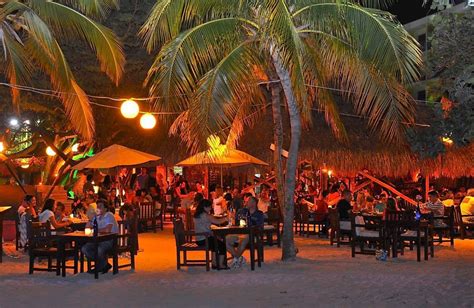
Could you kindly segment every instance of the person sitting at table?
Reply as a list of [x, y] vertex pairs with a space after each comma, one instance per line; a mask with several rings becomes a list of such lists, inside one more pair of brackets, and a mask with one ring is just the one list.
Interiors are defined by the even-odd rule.
[[86, 198], [85, 203], [87, 207], [86, 211], [86, 215], [90, 222], [95, 217], [96, 213], [97, 206], [95, 197], [93, 194], [89, 194]]
[[[98, 243], [98, 254], [96, 259], [95, 252], [95, 245], [92, 243], [87, 243], [80, 249], [88, 259], [95, 260], [98, 271], [104, 274], [108, 272], [112, 267], [107, 261], [107, 254], [113, 247], [113, 240], [102, 242]], [[118, 233], [118, 224], [116, 220], [114, 215], [109, 211], [107, 200], [99, 199], [97, 202], [97, 215], [93, 218], [97, 220], [98, 230], [99, 233]], [[92, 227], [92, 223], [88, 223], [88, 227]], [[89, 273], [93, 273], [95, 272], [89, 269]]]
[[232, 200], [230, 206], [231, 209], [235, 212], [236, 212], [242, 208], [243, 206], [243, 201], [241, 193], [239, 188], [234, 188], [232, 192]]
[[430, 191], [428, 194], [428, 198], [429, 198], [428, 202], [424, 205], [424, 209], [432, 212], [434, 218], [433, 222], [435, 227], [441, 227], [445, 226], [443, 219], [436, 219], [436, 217], [440, 217], [444, 216], [444, 206], [440, 199], [437, 191]]
[[213, 207], [214, 216], [215, 215], [222, 215], [227, 210], [225, 198], [224, 200], [223, 196], [223, 192], [222, 188], [218, 187], [214, 192], [211, 192]]
[[65, 205], [61, 202], [57, 202], [56, 205], [54, 212], [56, 221], [64, 221], [62, 220], [66, 217], [65, 212]]
[[375, 205], [374, 208], [375, 211], [381, 213], [385, 210], [388, 197], [388, 195], [386, 192], [382, 192], [377, 200]]
[[392, 212], [399, 211], [398, 205], [395, 198], [389, 197], [387, 200], [386, 208], [384, 209], [383, 216], [382, 220], [386, 220], [386, 219], [388, 212]]
[[[193, 218], [194, 222], [195, 232], [198, 233], [205, 233], [212, 234], [211, 224], [220, 225], [226, 222], [228, 218], [218, 218], [210, 214], [212, 207], [212, 202], [207, 199], [201, 199], [198, 204]], [[226, 254], [226, 248], [222, 240], [218, 239], [217, 242], [217, 247], [215, 247], [215, 239], [211, 235], [208, 240], [210, 250], [213, 251], [212, 266], [216, 269], [218, 261], [219, 268], [225, 268], [224, 261]], [[196, 235], [196, 244], [199, 246], [204, 246], [206, 237], [205, 235]]]
[[270, 193], [269, 188], [267, 185], [263, 184], [261, 185], [262, 189], [262, 190], [259, 196], [258, 203], [258, 209], [264, 213], [266, 215], [267, 212], [270, 205]]
[[[231, 268], [239, 268], [246, 263], [243, 253], [249, 241], [249, 236], [246, 234], [242, 235], [228, 235], [226, 238], [227, 251], [233, 256], [233, 260], [231, 264]], [[263, 227], [264, 223], [264, 214], [258, 209], [257, 205], [258, 201], [255, 197], [251, 196], [248, 200], [244, 208], [240, 209], [236, 216], [236, 225], [239, 225], [241, 219], [248, 220], [250, 222], [250, 226], [258, 226]]]
[[39, 217], [39, 222], [41, 223], [45, 223], [49, 221], [51, 229], [58, 229], [66, 227], [72, 224], [72, 222], [70, 221], [66, 221], [64, 222], [56, 220], [55, 216], [56, 206], [56, 201], [53, 199], [47, 199], [45, 202], [42, 210], [38, 217]]
[[29, 220], [37, 217], [36, 211], [35, 206], [36, 208], [36, 198], [31, 195], [25, 195], [24, 199], [18, 209], [19, 221], [19, 230], [20, 234], [19, 245], [24, 248], [28, 242], [28, 229], [27, 225]]
[[369, 212], [369, 213], [374, 211], [374, 198], [372, 196], [368, 196], [366, 197], [365, 208], [361, 210], [363, 210]]
[[454, 206], [454, 195], [452, 191], [450, 190], [446, 190], [444, 194], [442, 200], [443, 205], [447, 207]]
[[351, 207], [350, 201], [352, 201], [352, 193], [348, 190], [344, 190], [342, 193], [342, 197], [338, 202], [336, 206], [336, 208], [339, 214], [340, 224], [340, 228], [343, 230], [350, 230], [350, 218], [349, 211], [353, 210], [352, 209], [352, 205]]
[[471, 223], [474, 222], [474, 211], [474, 188], [470, 188], [472, 189], [468, 189], [467, 194], [462, 200], [460, 204], [461, 215], [465, 215], [468, 217], [462, 217], [463, 221], [467, 223]]
[[327, 197], [329, 193], [329, 191], [327, 190], [323, 190], [320, 194], [318, 198], [315, 202], [315, 209], [314, 207], [315, 219], [317, 221], [321, 221], [325, 220], [328, 213], [328, 208]]

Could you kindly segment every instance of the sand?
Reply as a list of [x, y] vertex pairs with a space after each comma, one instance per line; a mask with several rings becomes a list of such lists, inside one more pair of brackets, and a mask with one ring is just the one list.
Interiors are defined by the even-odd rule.
[[[175, 248], [170, 225], [163, 232], [140, 234], [140, 244], [144, 251], [138, 254], [136, 272], [124, 269], [116, 276], [111, 274], [101, 275], [97, 281], [87, 273], [75, 275], [69, 272], [67, 278], [57, 277], [54, 273], [38, 272], [33, 275], [27, 275], [28, 262], [27, 255], [16, 259], [6, 256], [0, 267], [0, 307], [47, 307], [82, 306], [97, 307], [224, 307], [245, 306], [266, 307], [270, 306], [327, 307], [359, 307], [364, 306], [395, 307], [399, 306], [416, 307], [424, 306], [435, 307], [474, 307], [474, 240], [457, 240], [453, 249], [446, 243], [436, 246], [434, 259], [417, 263], [415, 252], [408, 252], [402, 257], [384, 262], [376, 261], [374, 257], [361, 255], [351, 258], [349, 247], [331, 247], [326, 239], [296, 237], [299, 252], [297, 262], [285, 263], [279, 261], [280, 251], [276, 246], [265, 250], [265, 264], [251, 273], [249, 265], [237, 271], [216, 271], [206, 272], [204, 268], [193, 268], [176, 271]], [[13, 245], [7, 243], [7, 252], [11, 252]]]

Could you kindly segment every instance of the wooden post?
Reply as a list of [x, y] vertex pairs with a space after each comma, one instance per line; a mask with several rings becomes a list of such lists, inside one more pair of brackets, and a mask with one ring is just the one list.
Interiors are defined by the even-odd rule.
[[429, 201], [428, 200], [428, 195], [430, 188], [430, 177], [431, 176], [427, 175], [425, 177], [425, 202]]

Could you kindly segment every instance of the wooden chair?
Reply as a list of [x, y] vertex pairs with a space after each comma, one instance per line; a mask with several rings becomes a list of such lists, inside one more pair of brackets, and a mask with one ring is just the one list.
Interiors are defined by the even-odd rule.
[[168, 194], [166, 195], [165, 196], [165, 202], [163, 203], [164, 209], [163, 216], [163, 220], [166, 221], [166, 214], [168, 214], [168, 217], [170, 221], [172, 221], [177, 218], [177, 211], [178, 205], [173, 200], [172, 196]]
[[[151, 229], [155, 234], [156, 232], [157, 226], [156, 222], [155, 203], [153, 202], [142, 202], [138, 204], [139, 208], [138, 223], [142, 225], [143, 226], [145, 231], [147, 231]], [[150, 223], [151, 225], [148, 224]]]
[[398, 238], [400, 244], [401, 250], [401, 255], [404, 255], [405, 242], [409, 242], [409, 246], [413, 248], [413, 244], [416, 245], [417, 253], [417, 261], [420, 262], [421, 260], [421, 246], [424, 246], [424, 259], [428, 261], [429, 247], [431, 251], [430, 256], [434, 258], [434, 249], [432, 231], [432, 226], [428, 225], [428, 221], [423, 221], [415, 220], [413, 212], [409, 211], [405, 211], [402, 215], [399, 224], [400, 228], [400, 232]]
[[[197, 233], [190, 231], [186, 231], [182, 219], [175, 219], [173, 222], [173, 227], [176, 244], [177, 263], [177, 267], [178, 271], [182, 266], [206, 266], [206, 271], [210, 271], [210, 259], [209, 238], [209, 234], [205, 233]], [[190, 251], [201, 251], [205, 253], [205, 259], [203, 260], [201, 259], [189, 260], [186, 253]], [[195, 242], [187, 240], [188, 236], [194, 237], [199, 235], [205, 237], [205, 246], [198, 246]], [[183, 255], [183, 261], [181, 261], [181, 252]]]
[[[459, 228], [459, 232], [461, 239], [465, 239], [466, 237], [466, 231], [474, 231], [474, 215], [462, 215], [461, 208], [460, 206], [454, 206], [453, 212], [454, 222], [453, 224]], [[468, 218], [472, 219], [471, 221], [467, 220], [468, 219], [464, 220], [463, 218]]]
[[[56, 271], [56, 275], [60, 275], [61, 262], [60, 261], [59, 252], [54, 242], [54, 237], [51, 233], [50, 223], [28, 222], [28, 236], [29, 268], [29, 274], [33, 274], [36, 271]], [[74, 273], [76, 274], [78, 270], [78, 255], [75, 248], [66, 248], [65, 251], [66, 257], [74, 257], [74, 266], [67, 266], [65, 267], [74, 269]], [[47, 258], [48, 262], [46, 268], [42, 267], [35, 267], [34, 262], [36, 258]], [[53, 266], [53, 260], [56, 260], [56, 264]]]
[[401, 250], [399, 236], [402, 232], [400, 225], [400, 221], [402, 220], [402, 212], [398, 211], [389, 211], [387, 210], [385, 214], [385, 218], [383, 222], [382, 222], [384, 227], [383, 230], [383, 248], [388, 250], [389, 256], [391, 251], [392, 257], [396, 258]]
[[[433, 229], [434, 233], [438, 235], [438, 238], [437, 242], [441, 243], [445, 242], [449, 242], [451, 246], [454, 246], [454, 206], [449, 207], [445, 207], [444, 210], [445, 215], [440, 217], [436, 216], [437, 217], [432, 217]], [[441, 221], [442, 225], [435, 224], [435, 220]], [[448, 239], [443, 240], [443, 235], [446, 234]]]
[[[194, 220], [191, 209], [190, 208], [186, 208], [185, 213], [185, 230], [191, 232], [195, 231], [194, 230]], [[192, 241], [192, 235], [188, 235], [186, 238], [187, 241]]]
[[268, 218], [267, 219], [267, 223], [264, 227], [263, 230], [264, 236], [265, 234], [266, 241], [264, 241], [264, 244], [268, 244], [269, 246], [273, 246], [273, 238], [275, 234], [276, 236], [277, 246], [281, 248], [281, 231], [280, 227], [281, 223], [280, 214], [279, 208], [273, 207], [275, 208], [269, 208], [267, 214]]
[[[350, 244], [350, 237], [352, 234], [351, 230], [341, 230], [340, 228], [340, 224], [339, 213], [336, 208], [329, 208], [328, 210], [328, 214], [330, 226], [330, 235], [329, 233], [330, 244], [332, 246], [335, 240], [338, 248], [342, 244]], [[347, 241], [341, 241], [343, 240], [345, 235], [349, 236], [349, 240]]]
[[[117, 255], [113, 258], [114, 267], [118, 268], [122, 268], [129, 267], [133, 270], [135, 270], [135, 264], [136, 246], [137, 246], [134, 242], [137, 237], [137, 228], [131, 228], [127, 222], [123, 221], [118, 221], [119, 230], [119, 234], [117, 237]], [[130, 263], [123, 264], [119, 264], [118, 259], [118, 254], [130, 253]]]
[[[352, 235], [351, 240], [351, 253], [354, 258], [356, 254], [375, 255], [375, 248], [383, 248], [383, 237], [381, 225], [380, 224], [378, 230], [370, 230], [366, 229], [366, 225], [363, 216], [351, 214], [351, 231]], [[372, 244], [376, 247], [372, 249], [366, 248], [367, 244]], [[357, 251], [356, 247], [359, 247], [361, 250]]]

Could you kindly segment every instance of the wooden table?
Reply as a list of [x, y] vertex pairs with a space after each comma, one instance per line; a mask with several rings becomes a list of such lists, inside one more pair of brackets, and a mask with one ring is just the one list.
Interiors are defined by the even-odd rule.
[[[255, 270], [255, 236], [260, 232], [260, 228], [256, 226], [250, 227], [230, 226], [216, 226], [212, 225], [211, 228], [213, 232], [214, 236], [214, 243], [216, 250], [218, 246], [218, 238], [222, 238], [224, 242], [224, 246], [226, 246], [226, 235], [248, 235], [249, 237], [250, 256], [251, 270]], [[258, 235], [257, 237], [257, 247], [258, 259], [257, 261], [258, 267], [261, 267], [261, 263], [263, 258], [263, 247], [261, 239]], [[218, 261], [217, 263], [218, 269], [220, 269]], [[227, 264], [227, 258], [225, 258], [226, 266]]]
[[0, 263], [2, 263], [3, 253], [3, 221], [5, 214], [13, 207], [9, 206], [2, 206], [4, 207], [0, 207]]
[[[68, 242], [76, 242], [75, 248], [80, 250], [80, 247], [87, 243], [93, 243], [95, 246], [95, 256], [98, 257], [98, 251], [99, 243], [108, 241], [112, 240], [113, 242], [112, 252], [113, 256], [113, 274], [118, 274], [118, 266], [117, 243], [117, 233], [100, 233], [96, 236], [90, 235], [86, 235], [84, 231], [75, 231], [69, 233], [61, 234], [57, 235], [58, 243], [59, 257], [61, 261], [61, 266], [62, 276], [65, 277], [66, 275], [66, 268], [65, 245]], [[98, 279], [99, 269], [94, 265], [94, 275], [95, 279]], [[81, 264], [81, 272], [83, 272], [83, 267]]]

